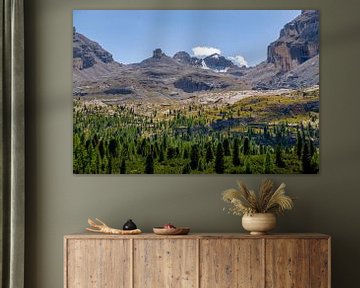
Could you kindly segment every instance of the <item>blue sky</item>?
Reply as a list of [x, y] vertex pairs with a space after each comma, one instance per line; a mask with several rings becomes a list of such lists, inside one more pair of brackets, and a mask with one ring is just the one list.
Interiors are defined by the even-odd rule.
[[[171, 56], [179, 51], [186, 51], [191, 55], [204, 54], [219, 50], [224, 57], [237, 57], [239, 60], [243, 57], [248, 65], [252, 66], [266, 59], [267, 49], [268, 44], [277, 39], [282, 27], [301, 13], [301, 10], [73, 10], [73, 23], [78, 32], [97, 42], [112, 54], [115, 60], [125, 64], [139, 62], [152, 56], [152, 51], [156, 48], [161, 48], [167, 55]], [[202, 47], [194, 50], [194, 47]]]

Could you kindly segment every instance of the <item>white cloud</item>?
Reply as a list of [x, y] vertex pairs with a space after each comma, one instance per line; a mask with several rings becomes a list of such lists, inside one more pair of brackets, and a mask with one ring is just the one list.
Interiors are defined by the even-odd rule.
[[213, 47], [199, 46], [197, 47], [193, 47], [192, 50], [194, 54], [194, 56], [202, 58], [205, 57], [209, 56], [216, 53], [219, 54], [221, 54], [221, 50]]
[[244, 57], [240, 55], [235, 55], [237, 56], [231, 56], [227, 58], [232, 61], [235, 65], [238, 65], [239, 67], [244, 66], [248, 67], [248, 64]]

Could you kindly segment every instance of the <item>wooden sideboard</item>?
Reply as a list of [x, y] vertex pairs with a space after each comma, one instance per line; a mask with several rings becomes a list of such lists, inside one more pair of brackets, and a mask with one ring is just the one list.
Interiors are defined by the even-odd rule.
[[274, 234], [262, 236], [252, 236], [245, 234], [191, 234], [183, 236], [160, 236], [153, 234], [144, 234], [133, 236], [121, 236], [90, 234], [65, 235], [64, 242], [64, 288], [171, 288], [175, 287], [188, 288], [291, 288], [327, 288], [331, 287], [330, 237], [322, 234]]

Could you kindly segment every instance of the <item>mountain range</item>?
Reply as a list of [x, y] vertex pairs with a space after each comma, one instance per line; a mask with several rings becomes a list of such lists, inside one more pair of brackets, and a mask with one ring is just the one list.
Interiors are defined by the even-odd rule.
[[104, 49], [100, 45], [81, 34], [73, 30], [73, 96], [97, 96], [114, 95], [127, 99], [149, 99], [154, 100], [167, 98], [172, 99], [185, 99], [203, 91], [215, 91], [264, 90], [285, 88], [296, 89], [301, 89], [319, 84], [319, 12], [314, 10], [304, 10], [300, 15], [283, 27], [277, 40], [269, 44], [267, 51], [267, 59], [261, 63], [253, 67], [238, 66], [229, 59], [219, 54], [213, 54], [204, 58], [197, 58], [184, 51], [177, 52], [172, 57], [167, 55], [159, 48], [154, 49], [152, 56], [139, 63], [129, 64], [122, 64], [115, 61], [110, 53]]

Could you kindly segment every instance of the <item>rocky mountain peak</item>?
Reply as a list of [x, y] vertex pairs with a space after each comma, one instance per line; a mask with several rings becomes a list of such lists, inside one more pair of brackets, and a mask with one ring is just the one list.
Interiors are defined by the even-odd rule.
[[160, 48], [158, 48], [154, 50], [153, 53], [153, 58], [159, 59], [163, 57], [164, 56], [166, 56], [165, 53], [164, 54]]
[[148, 67], [149, 69], [156, 68], [156, 69], [161, 67], [166, 70], [166, 66], [179, 66], [180, 64], [171, 57], [167, 56], [160, 48], [156, 48], [158, 49], [153, 50], [153, 55], [139, 63], [140, 65], [144, 67]]
[[83, 35], [77, 32], [75, 27], [73, 27], [73, 68], [81, 70], [86, 69], [92, 67], [97, 63], [110, 63], [114, 62], [112, 54], [107, 51], [100, 46], [97, 42], [92, 41]]
[[207, 68], [211, 69], [215, 71], [219, 71], [224, 72], [228, 69], [235, 66], [233, 62], [231, 60], [227, 59], [223, 56], [217, 53], [215, 53], [213, 54], [208, 56], [203, 59], [203, 61], [205, 68]]
[[283, 72], [287, 72], [315, 56], [319, 54], [319, 10], [303, 10], [301, 14], [292, 21], [285, 25], [283, 29], [280, 32], [280, 37], [268, 46], [268, 53], [267, 62], [272, 63]]
[[173, 59], [178, 61], [179, 62], [183, 64], [191, 64], [191, 58], [190, 54], [185, 51], [180, 51], [176, 53], [175, 53], [173, 57]]
[[175, 53], [173, 57], [173, 59], [182, 64], [188, 65], [201, 67], [201, 59], [200, 59], [196, 57], [191, 57], [190, 54], [185, 51], [180, 51], [176, 53]]

